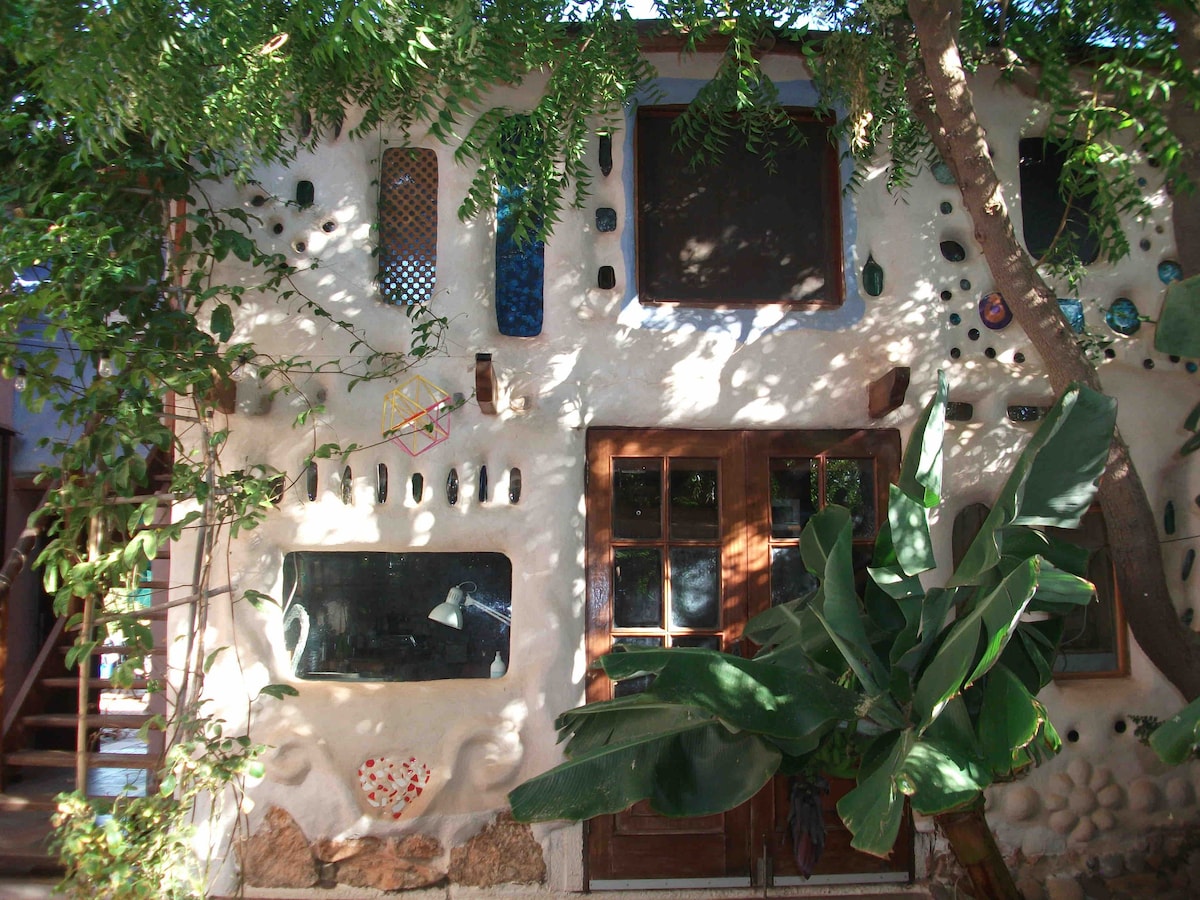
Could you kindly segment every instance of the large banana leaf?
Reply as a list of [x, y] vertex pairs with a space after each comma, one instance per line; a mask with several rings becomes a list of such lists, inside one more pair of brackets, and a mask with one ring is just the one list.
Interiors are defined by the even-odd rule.
[[810, 519], [800, 538], [801, 555], [808, 570], [821, 579], [821, 587], [810, 606], [866, 691], [871, 694], [883, 693], [887, 683], [886, 669], [872, 647], [855, 588], [852, 557], [852, 530], [849, 510], [838, 506], [828, 506]]
[[1195, 748], [1200, 742], [1200, 699], [1197, 699], [1163, 723], [1151, 735], [1149, 741], [1151, 748], [1169, 765], [1178, 765], [1195, 756]]
[[984, 573], [998, 564], [1004, 551], [1002, 546], [1006, 525], [1046, 525], [1074, 529], [1094, 498], [1097, 481], [1104, 469], [1115, 423], [1115, 401], [1084, 386], [1072, 386], [1059, 399], [1018, 459], [996, 502], [949, 582], [949, 586], [979, 583]]
[[515, 788], [508, 796], [515, 820], [526, 822], [560, 819], [580, 820], [621, 811], [644, 799], [659, 814], [678, 817], [715, 814], [732, 808], [753, 796], [778, 769], [781, 753], [766, 740], [745, 732], [734, 732], [713, 719], [700, 719], [656, 732], [652, 737], [596, 747]]
[[[947, 701], [986, 672], [995, 661], [1011, 636], [1020, 616], [1032, 595], [1037, 581], [1038, 561], [1033, 558], [1015, 569], [987, 594], [975, 600], [969, 612], [951, 625], [945, 638], [919, 677], [913, 702], [914, 720], [922, 731], [940, 712]], [[981, 641], [984, 645], [983, 654], [978, 654]]]
[[916, 740], [912, 729], [893, 731], [879, 738], [864, 756], [857, 784], [838, 801], [837, 808], [838, 814], [853, 836], [851, 844], [857, 850], [884, 857], [894, 845], [903, 815], [906, 791], [912, 788], [901, 776], [902, 767]]
[[648, 674], [656, 676], [647, 691], [635, 697], [586, 706], [566, 715], [575, 718], [602, 715], [624, 704], [636, 707], [647, 703], [662, 702], [700, 707], [733, 728], [793, 742], [814, 739], [837, 723], [854, 717], [857, 695], [819, 675], [781, 668], [759, 659], [746, 659], [702, 648], [646, 648], [608, 654], [599, 661], [610, 678], [617, 681]]

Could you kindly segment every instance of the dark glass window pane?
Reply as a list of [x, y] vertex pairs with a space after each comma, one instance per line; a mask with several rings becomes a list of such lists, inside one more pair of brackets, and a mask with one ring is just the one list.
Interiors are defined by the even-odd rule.
[[614, 626], [618, 628], [639, 627], [662, 627], [662, 564], [661, 551], [657, 549], [644, 549], [622, 548], [614, 551]]
[[805, 139], [793, 143], [782, 129], [772, 135], [780, 141], [768, 166], [762, 153], [735, 139], [724, 143], [719, 158], [693, 166], [692, 153], [672, 130], [675, 111], [642, 107], [637, 122], [637, 177], [639, 286], [643, 300], [724, 303], [797, 301], [835, 307], [842, 303], [840, 198], [837, 187], [837, 152], [829, 139], [829, 124], [797, 115], [796, 126]]
[[[1041, 258], [1055, 240], [1070, 242], [1084, 264], [1093, 262], [1098, 257], [1099, 247], [1098, 237], [1092, 225], [1095, 184], [1086, 178], [1081, 180], [1081, 190], [1072, 197], [1069, 213], [1059, 182], [1065, 163], [1076, 145], [1055, 143], [1039, 136], [1019, 140], [1020, 197], [1023, 223], [1023, 234], [1027, 248], [1034, 258]], [[1065, 213], [1067, 223], [1059, 236]]]
[[283, 564], [283, 594], [287, 599], [283, 616], [284, 645], [296, 676], [304, 679], [339, 680], [411, 681], [456, 678], [488, 678], [497, 652], [508, 659], [510, 626], [472, 606], [460, 605], [460, 628], [429, 618], [429, 613], [451, 597], [451, 588], [460, 587], [459, 604], [468, 596], [502, 616], [511, 616], [511, 563], [500, 553], [370, 552], [302, 551], [286, 554]]
[[825, 481], [826, 487], [826, 503], [847, 507], [851, 513], [853, 533], [854, 537], [869, 537], [874, 535], [876, 527], [874, 471], [873, 461], [869, 459], [828, 459], [826, 465]]
[[675, 547], [670, 549], [671, 579], [671, 615], [673, 627], [696, 628], [717, 628], [720, 620], [720, 552], [718, 547]]
[[1116, 588], [1112, 560], [1107, 548], [1107, 537], [1102, 515], [1097, 509], [1091, 509], [1082, 518], [1079, 528], [1072, 530], [1049, 528], [1048, 532], [1058, 538], [1073, 543], [1090, 551], [1087, 576], [1097, 589], [1096, 601], [1074, 609], [1065, 616], [1060, 652], [1054, 666], [1055, 672], [1111, 672], [1119, 669], [1116, 611]]
[[773, 606], [792, 601], [808, 594], [819, 586], [818, 580], [808, 572], [802, 561], [799, 545], [772, 547], [770, 580], [771, 602]]
[[617, 538], [658, 538], [661, 534], [662, 487], [661, 483], [662, 459], [615, 459], [614, 463], [613, 482], [613, 535]]
[[797, 537], [808, 520], [818, 510], [818, 481], [816, 460], [803, 458], [773, 458], [770, 462], [770, 491], [772, 537]]
[[[614, 684], [613, 691], [615, 698], [643, 692], [650, 684], [655, 676], [648, 675], [621, 681]], [[618, 637], [613, 640], [614, 646], [637, 647], [660, 647], [664, 644], [661, 638], [649, 637]]]
[[721, 640], [719, 635], [682, 635], [673, 639], [673, 647], [699, 647], [719, 651], [721, 648]]
[[669, 480], [670, 524], [669, 534], [672, 539], [685, 539], [713, 540], [719, 538], [718, 480], [718, 465], [716, 460], [673, 460]]

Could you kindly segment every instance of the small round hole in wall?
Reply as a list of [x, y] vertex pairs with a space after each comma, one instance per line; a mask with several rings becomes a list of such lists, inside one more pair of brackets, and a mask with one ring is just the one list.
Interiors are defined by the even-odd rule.
[[939, 204], [939, 209], [942, 214], [949, 214], [952, 212], [953, 208], [952, 204], [948, 201], [944, 201]]
[[1016, 352], [1013, 357], [1013, 362], [1017, 364], [1024, 364], [1026, 360], [1025, 355], [1021, 352]]
[[952, 359], [959, 359], [961, 356], [961, 351], [959, 347], [955, 347], [950, 349], [950, 355]]
[[1077, 743], [1080, 738], [1079, 732], [1075, 729], [1071, 729], [1067, 731], [1066, 736], [1067, 741], [1071, 743]]
[[944, 290], [940, 293], [940, 297], [942, 301], [947, 302], [951, 300], [953, 296], [952, 292], [948, 290]]
[[990, 359], [995, 359], [997, 355], [997, 351], [992, 347], [987, 347], [985, 350], [985, 356]]
[[1105, 348], [1104, 354], [1107, 359], [1113, 359], [1116, 355], [1116, 351], [1112, 348]]
[[1118, 734], [1123, 734], [1127, 731], [1128, 725], [1124, 718], [1114, 720], [1113, 727], [1114, 732]]
[[1139, 248], [1143, 251], [1149, 251], [1152, 245], [1150, 240], [1146, 238], [1142, 238], [1139, 242]]
[[968, 332], [968, 338], [973, 341], [979, 340], [981, 334], [978, 328], [971, 328]]
[[1169, 356], [1169, 361], [1174, 364], [1178, 364], [1181, 360], [1180, 356], [1173, 354]]
[[337, 226], [336, 222], [332, 220], [324, 221], [321, 226], [323, 232], [327, 233], [331, 233], [336, 230]]
[[250, 200], [253, 207], [261, 207], [266, 203], [268, 198], [262, 194], [257, 194]]
[[307, 247], [306, 242], [300, 240], [293, 242], [293, 249], [298, 253], [304, 253]]
[[971, 288], [971, 282], [966, 278], [960, 280], [959, 284], [961, 289], [968, 292]]
[[284, 225], [280, 222], [276, 222], [271, 226], [271, 230], [273, 234], [278, 235], [282, 234], [284, 230]]
[[1160, 235], [1164, 233], [1164, 229], [1162, 225], [1155, 225], [1155, 233], [1160, 234]]
[[1143, 361], [1143, 368], [1149, 370], [1154, 368], [1155, 364], [1154, 360], [1146, 357]]

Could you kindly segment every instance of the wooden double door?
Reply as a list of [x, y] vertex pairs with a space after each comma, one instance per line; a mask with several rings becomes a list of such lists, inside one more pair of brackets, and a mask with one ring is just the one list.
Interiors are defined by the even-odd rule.
[[[800, 559], [799, 534], [810, 517], [829, 503], [844, 505], [852, 511], [855, 562], [863, 577], [879, 524], [885, 520], [888, 486], [899, 475], [899, 436], [895, 430], [704, 431], [592, 428], [587, 438], [587, 646], [590, 661], [618, 646], [705, 647], [746, 654], [741, 631], [749, 616], [798, 596], [813, 584]], [[655, 815], [644, 805], [588, 822], [587, 870], [590, 887], [720, 886], [780, 884], [798, 878], [787, 827], [789, 780], [778, 776], [750, 801], [725, 814], [677, 820]], [[853, 851], [833, 805], [850, 785], [836, 782], [825, 800], [826, 849], [814, 876], [829, 881], [903, 881], [911, 875], [911, 828], [906, 824], [890, 858], [882, 860]], [[637, 683], [614, 684], [602, 673], [589, 669], [588, 700], [602, 700], [641, 689]]]

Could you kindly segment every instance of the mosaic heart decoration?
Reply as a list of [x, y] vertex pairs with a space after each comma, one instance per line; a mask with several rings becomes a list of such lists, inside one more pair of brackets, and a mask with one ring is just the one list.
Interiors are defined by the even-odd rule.
[[431, 776], [429, 768], [413, 757], [399, 764], [386, 756], [366, 759], [358, 770], [360, 786], [366, 795], [366, 799], [371, 806], [381, 809], [385, 815], [390, 814], [393, 819], [399, 819], [407, 806], [420, 797]]

